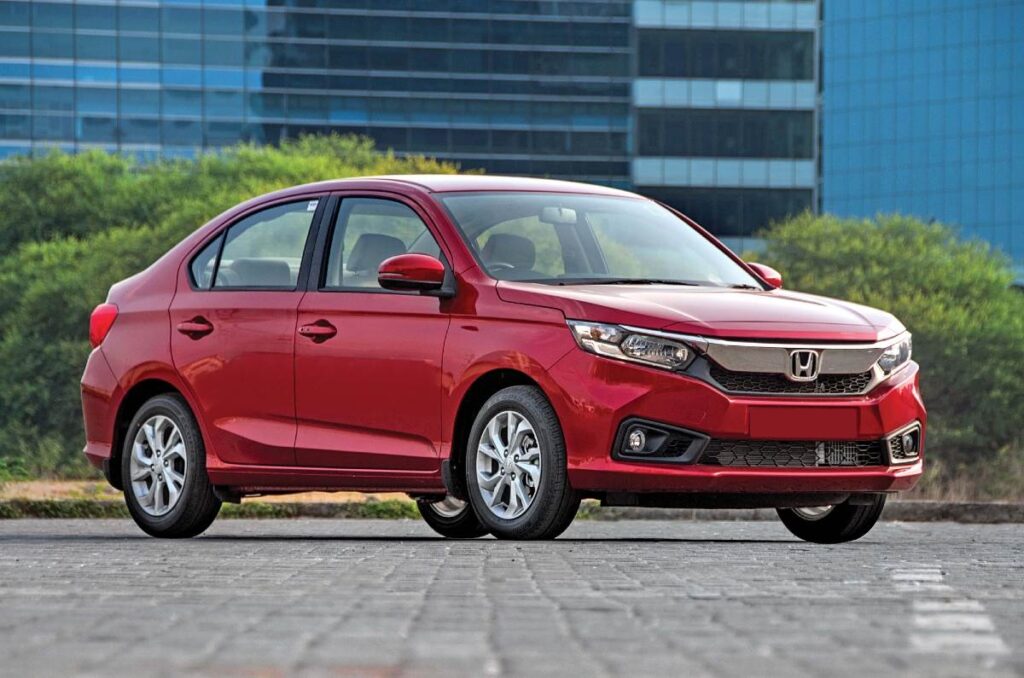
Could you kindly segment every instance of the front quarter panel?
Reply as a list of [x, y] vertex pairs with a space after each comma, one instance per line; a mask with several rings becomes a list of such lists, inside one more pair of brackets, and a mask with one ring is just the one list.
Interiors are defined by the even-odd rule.
[[562, 313], [555, 309], [504, 302], [498, 296], [493, 282], [482, 277], [474, 280], [459, 279], [460, 293], [452, 308], [452, 321], [446, 343], [443, 366], [443, 405], [442, 410], [444, 438], [442, 445], [444, 457], [450, 453], [456, 415], [460, 404], [468, 391], [479, 378], [496, 370], [512, 370], [524, 374], [538, 384], [558, 410], [556, 403], [563, 397], [560, 386], [550, 377], [549, 370], [559, 359], [576, 348]]

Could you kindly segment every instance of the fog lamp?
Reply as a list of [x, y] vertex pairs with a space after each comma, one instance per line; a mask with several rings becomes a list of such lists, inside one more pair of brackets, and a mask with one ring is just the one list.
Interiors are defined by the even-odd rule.
[[916, 444], [916, 437], [915, 432], [906, 432], [901, 437], [902, 448], [905, 456], [912, 456], [917, 453]]
[[635, 428], [628, 434], [628, 447], [632, 452], [639, 453], [643, 451], [646, 445], [647, 439], [645, 433], [640, 428]]
[[891, 462], [900, 464], [913, 462], [920, 456], [922, 447], [922, 432], [919, 424], [915, 423], [904, 431], [892, 434], [888, 439], [888, 444]]

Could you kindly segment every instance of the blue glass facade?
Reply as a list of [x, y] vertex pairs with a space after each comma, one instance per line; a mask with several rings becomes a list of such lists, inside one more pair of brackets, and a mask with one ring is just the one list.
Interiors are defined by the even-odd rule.
[[900, 212], [959, 225], [965, 235], [984, 238], [1011, 255], [1024, 279], [1024, 0], [861, 0], [854, 2], [824, 1], [823, 52], [823, 163], [822, 208], [841, 215], [869, 216], [879, 212]]
[[816, 205], [819, 0], [76, 0], [0, 0], [0, 157], [59, 149], [101, 148], [150, 158], [184, 156], [238, 142], [272, 143], [306, 133], [361, 133], [400, 154], [423, 153], [494, 173], [561, 177], [633, 188], [682, 209], [724, 237], [747, 239], [770, 221]]
[[308, 2], [220, 0], [100, 3], [5, 0], [0, 1], [0, 156], [53, 146], [74, 150], [94, 146], [148, 155], [190, 155], [201, 149], [250, 140], [268, 144], [290, 136], [331, 131], [365, 133], [400, 152], [421, 152], [491, 171], [570, 176], [610, 183], [627, 183], [630, 106], [630, 39], [632, 2], [617, 0], [312, 0]]
[[631, 176], [638, 191], [674, 206], [710, 228], [738, 251], [759, 247], [758, 231], [772, 222], [815, 207], [818, 182], [818, 49], [819, 3], [814, 0], [778, 1], [637, 0], [635, 8], [637, 72], [633, 93], [636, 140]]

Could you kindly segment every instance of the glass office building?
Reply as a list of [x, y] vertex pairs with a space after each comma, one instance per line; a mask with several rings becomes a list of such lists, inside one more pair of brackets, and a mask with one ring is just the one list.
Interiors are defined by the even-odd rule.
[[723, 236], [746, 236], [768, 221], [816, 204], [817, 1], [809, 0], [121, 0], [0, 0], [0, 157], [57, 147], [71, 151], [96, 147], [149, 157], [190, 155], [243, 140], [269, 144], [305, 133], [363, 133], [397, 152], [427, 154], [491, 172], [561, 177], [635, 188], [682, 209]]
[[899, 212], [958, 225], [966, 236], [984, 238], [1014, 257], [1020, 279], [1024, 279], [1024, 0], [861, 0], [853, 2], [826, 0], [824, 7], [823, 64], [824, 92], [823, 121], [823, 210], [844, 215], [870, 216], [880, 212]]
[[628, 161], [631, 3], [613, 0], [550, 2], [535, 0], [314, 0], [307, 2], [221, 0], [105, 3], [0, 1], [0, 155], [53, 145], [71, 149], [97, 146], [143, 154], [179, 155], [244, 140], [269, 143], [300, 134], [332, 131], [370, 134], [383, 147], [450, 158], [490, 171], [569, 176], [609, 183], [628, 181]]
[[767, 223], [816, 206], [818, 178], [817, 164], [818, 50], [819, 7], [817, 2], [683, 2], [676, 0], [638, 0], [635, 9], [637, 72], [633, 93], [637, 137], [631, 177], [639, 191], [679, 208], [741, 249], [751, 245], [749, 238]]

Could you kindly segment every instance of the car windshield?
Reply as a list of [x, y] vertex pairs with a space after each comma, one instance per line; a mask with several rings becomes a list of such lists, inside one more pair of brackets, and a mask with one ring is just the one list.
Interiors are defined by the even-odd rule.
[[575, 194], [512, 192], [442, 194], [441, 200], [490, 275], [497, 279], [557, 284], [668, 284], [763, 288], [761, 284], [719, 248], [670, 211], [651, 201], [636, 198]]

